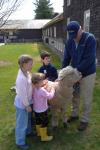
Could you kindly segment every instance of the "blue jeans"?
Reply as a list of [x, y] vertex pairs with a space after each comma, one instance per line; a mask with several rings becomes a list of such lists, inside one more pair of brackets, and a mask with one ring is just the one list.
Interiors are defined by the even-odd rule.
[[21, 109], [17, 107], [16, 108], [16, 127], [15, 132], [16, 144], [19, 145], [24, 145], [25, 143], [25, 139], [27, 134], [31, 133], [31, 113], [28, 113], [25, 109]]

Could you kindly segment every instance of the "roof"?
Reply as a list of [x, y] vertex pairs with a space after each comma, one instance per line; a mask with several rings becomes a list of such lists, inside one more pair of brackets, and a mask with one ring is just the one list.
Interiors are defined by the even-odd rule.
[[1, 29], [40, 29], [52, 19], [37, 19], [39, 20], [35, 19], [33, 20], [8, 20], [6, 24], [1, 27]]
[[55, 23], [63, 20], [64, 19], [63, 14], [64, 13], [62, 13], [58, 15], [51, 20], [46, 24], [42, 27], [44, 28]]

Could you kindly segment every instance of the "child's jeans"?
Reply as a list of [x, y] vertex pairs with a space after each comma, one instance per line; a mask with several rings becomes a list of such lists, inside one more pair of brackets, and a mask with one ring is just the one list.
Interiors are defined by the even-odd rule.
[[15, 131], [16, 143], [18, 145], [24, 145], [25, 143], [25, 139], [27, 134], [31, 133], [31, 113], [28, 113], [25, 109], [21, 109], [17, 107], [16, 108], [16, 127]]

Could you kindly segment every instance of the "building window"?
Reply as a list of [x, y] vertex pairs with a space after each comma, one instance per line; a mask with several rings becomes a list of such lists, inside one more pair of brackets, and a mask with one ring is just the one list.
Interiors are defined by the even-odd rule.
[[44, 37], [45, 35], [45, 30], [42, 30], [42, 33]]
[[67, 0], [67, 6], [70, 6], [71, 2], [71, 0]]
[[48, 31], [48, 34], [47, 34], [49, 37], [49, 27], [47, 31]]
[[48, 32], [46, 28], [46, 36], [48, 36], [47, 33]]
[[9, 35], [12, 36], [13, 35], [13, 31], [9, 31]]
[[[67, 25], [68, 25], [70, 21], [70, 17], [68, 17], [67, 20]], [[68, 38], [68, 31], [67, 33], [67, 40]]]
[[56, 39], [56, 27], [54, 27], [54, 36]]
[[90, 19], [90, 10], [86, 10], [84, 13], [84, 30], [88, 32], [89, 32]]
[[52, 38], [52, 26], [50, 29], [50, 35]]

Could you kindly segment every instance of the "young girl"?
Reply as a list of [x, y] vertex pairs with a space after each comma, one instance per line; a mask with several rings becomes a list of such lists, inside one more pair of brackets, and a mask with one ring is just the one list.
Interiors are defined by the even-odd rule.
[[55, 91], [52, 87], [51, 90], [49, 92], [43, 87], [45, 79], [45, 75], [42, 73], [35, 73], [32, 75], [33, 91], [33, 109], [35, 113], [36, 121], [36, 127], [37, 135], [40, 136], [41, 136], [41, 141], [49, 141], [53, 139], [53, 136], [48, 136], [47, 133], [48, 118], [47, 109], [48, 111], [48, 106], [47, 101], [48, 99], [52, 99], [54, 95]]
[[33, 62], [33, 61], [32, 57], [28, 55], [21, 55], [18, 60], [19, 68], [21, 69], [19, 69], [16, 81], [16, 94], [17, 92], [15, 99], [14, 104], [16, 108], [16, 126], [15, 133], [16, 141], [16, 145], [20, 148], [24, 150], [28, 149], [29, 147], [25, 142], [25, 140], [26, 134], [30, 134], [31, 130], [31, 117], [30, 115], [32, 110], [30, 106], [30, 105], [32, 101], [32, 86], [30, 72], [32, 68]]

